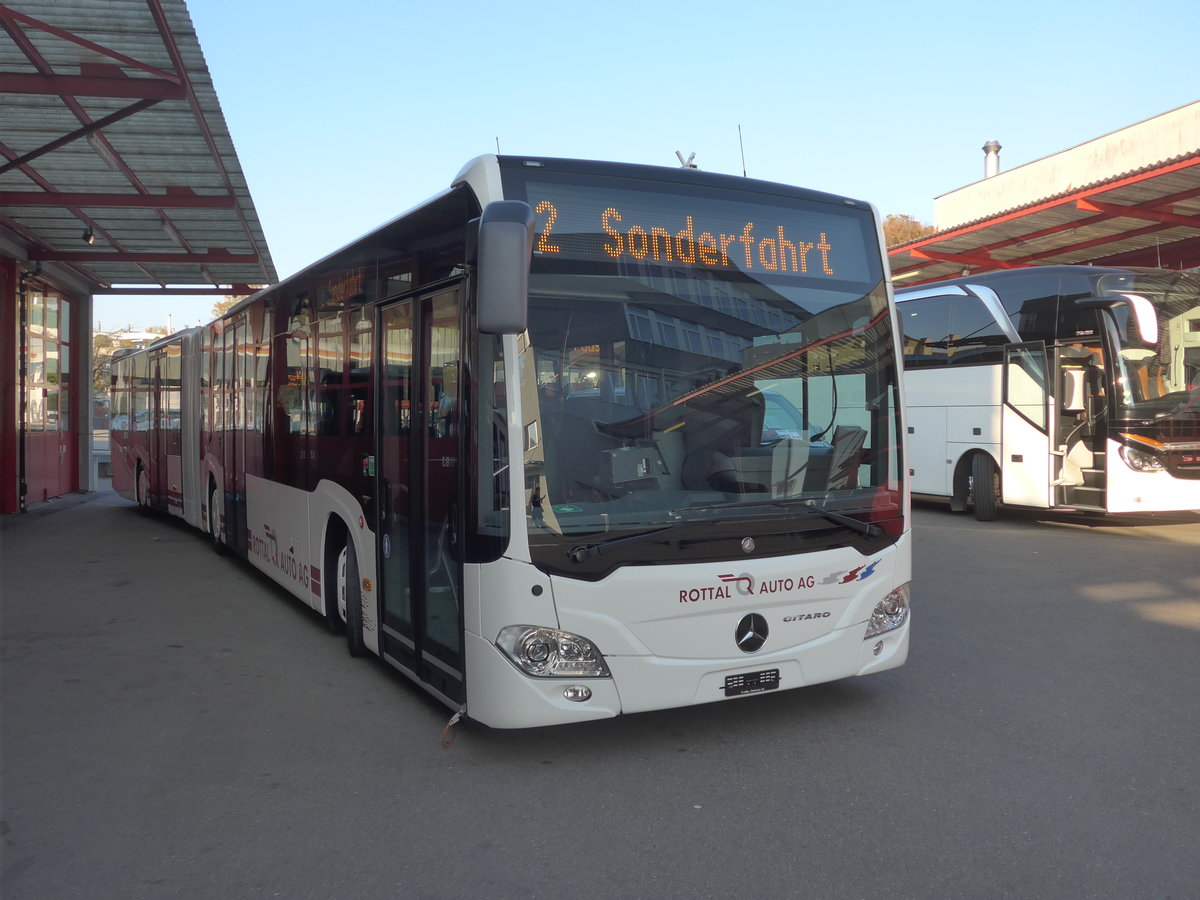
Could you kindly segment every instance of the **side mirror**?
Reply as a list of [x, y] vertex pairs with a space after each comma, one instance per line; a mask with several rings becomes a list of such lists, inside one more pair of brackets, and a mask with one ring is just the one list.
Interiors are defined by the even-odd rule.
[[1063, 347], [1059, 353], [1061, 372], [1061, 389], [1059, 399], [1059, 410], [1064, 413], [1082, 414], [1090, 425], [1097, 415], [1097, 404], [1104, 401], [1097, 395], [1095, 382], [1096, 370], [1095, 355], [1084, 347]]
[[1063, 388], [1060, 408], [1063, 412], [1076, 413], [1083, 413], [1087, 407], [1087, 390], [1085, 373], [1082, 368], [1063, 369]]
[[1122, 305], [1128, 306], [1132, 323], [1136, 328], [1137, 334], [1133, 335], [1133, 328], [1128, 329], [1130, 340], [1148, 347], [1157, 347], [1159, 339], [1159, 330], [1155, 308], [1147, 298], [1136, 294], [1122, 294], [1106, 297], [1087, 297], [1076, 300], [1076, 305], [1081, 308], [1090, 309], [1113, 309]]
[[1140, 338], [1142, 343], [1151, 347], [1157, 346], [1159, 337], [1158, 330], [1158, 323], [1154, 306], [1147, 298], [1136, 294], [1124, 294], [1123, 296], [1129, 303], [1132, 309]]
[[530, 205], [521, 201], [497, 201], [486, 205], [479, 223], [476, 276], [477, 280], [478, 327], [481, 332], [491, 334], [519, 334], [527, 329], [528, 283], [534, 236], [535, 217]]

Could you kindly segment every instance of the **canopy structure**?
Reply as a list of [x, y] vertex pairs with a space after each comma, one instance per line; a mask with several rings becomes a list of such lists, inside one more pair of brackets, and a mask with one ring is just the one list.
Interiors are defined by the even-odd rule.
[[29, 269], [61, 273], [65, 280], [91, 288], [89, 293], [248, 293], [247, 286], [277, 281], [276, 272], [184, 0], [25, 0], [0, 6], [0, 253], [24, 261]]
[[1197, 103], [962, 189], [968, 202], [957, 203], [947, 194], [950, 218], [972, 211], [985, 213], [888, 250], [894, 282], [903, 287], [980, 271], [1053, 264], [1133, 265], [1185, 269], [1200, 267], [1200, 107]]
[[240, 295], [278, 278], [184, 0], [0, 0], [0, 515], [98, 483], [99, 457], [93, 454], [94, 430], [103, 435], [107, 409], [92, 355], [92, 299], [97, 294]]

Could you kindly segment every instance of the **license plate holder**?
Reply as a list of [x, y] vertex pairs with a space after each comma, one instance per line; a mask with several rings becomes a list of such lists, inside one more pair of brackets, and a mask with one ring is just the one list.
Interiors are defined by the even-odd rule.
[[780, 669], [770, 669], [753, 672], [730, 675], [725, 678], [723, 689], [725, 697], [730, 697], [778, 689], [780, 685]]

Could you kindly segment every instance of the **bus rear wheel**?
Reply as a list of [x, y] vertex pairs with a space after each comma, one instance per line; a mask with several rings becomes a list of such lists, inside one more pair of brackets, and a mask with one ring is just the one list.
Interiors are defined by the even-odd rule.
[[145, 469], [139, 464], [137, 469], [136, 484], [136, 499], [140, 510], [144, 513], [149, 512], [150, 508], [150, 502], [149, 493], [150, 487], [148, 474]]
[[221, 513], [220, 509], [221, 497], [215, 483], [210, 483], [207, 512], [207, 530], [212, 546], [216, 552], [221, 553], [224, 548], [221, 537]]
[[975, 516], [978, 521], [992, 521], [996, 518], [999, 489], [997, 469], [991, 455], [985, 452], [979, 452], [972, 458], [972, 491]]
[[351, 656], [362, 656], [365, 652], [365, 644], [363, 636], [362, 591], [356, 555], [351, 537], [347, 537], [338, 556], [336, 574], [337, 597], [339, 610], [344, 611], [346, 637], [348, 650]]

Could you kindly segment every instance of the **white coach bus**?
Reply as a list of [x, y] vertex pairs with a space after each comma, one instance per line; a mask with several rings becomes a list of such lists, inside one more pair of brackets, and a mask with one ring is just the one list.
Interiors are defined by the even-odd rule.
[[895, 291], [903, 337], [912, 489], [914, 496], [945, 498], [960, 512], [971, 505], [980, 521], [995, 518], [998, 504], [1046, 509], [1117, 513], [1200, 509], [1200, 276], [1167, 270], [1050, 265], [973, 275]]

